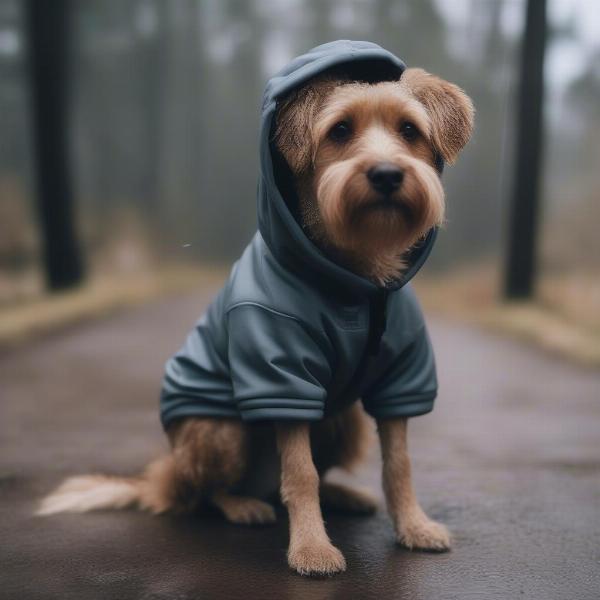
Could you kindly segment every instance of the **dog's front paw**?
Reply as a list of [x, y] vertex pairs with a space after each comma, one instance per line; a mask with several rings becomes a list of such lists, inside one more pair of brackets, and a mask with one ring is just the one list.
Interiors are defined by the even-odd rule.
[[415, 549], [442, 552], [450, 549], [451, 541], [451, 537], [447, 528], [442, 524], [426, 518], [424, 519], [421, 518], [413, 520], [409, 520], [398, 528], [398, 534], [397, 538], [398, 542], [409, 549]]
[[341, 552], [328, 541], [300, 545], [289, 550], [288, 555], [288, 565], [302, 575], [332, 575], [346, 570], [346, 562], [344, 557]]

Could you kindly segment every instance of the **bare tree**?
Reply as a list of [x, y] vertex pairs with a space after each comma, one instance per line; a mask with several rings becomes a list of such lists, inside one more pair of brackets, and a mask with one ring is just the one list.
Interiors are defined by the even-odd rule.
[[542, 159], [543, 107], [543, 68], [546, 37], [546, 0], [528, 0], [525, 30], [522, 45], [522, 52], [519, 93], [517, 111], [516, 152], [515, 176], [509, 236], [508, 258], [506, 266], [504, 294], [507, 299], [526, 299], [533, 295], [536, 271], [536, 251], [540, 178], [540, 168]]
[[26, 4], [30, 59], [32, 111], [34, 144], [36, 164], [37, 202], [42, 233], [43, 253], [47, 283], [52, 291], [71, 287], [83, 281], [84, 270], [75, 226], [68, 138], [68, 90], [69, 76], [68, 63], [70, 32], [70, 0], [28, 0]]

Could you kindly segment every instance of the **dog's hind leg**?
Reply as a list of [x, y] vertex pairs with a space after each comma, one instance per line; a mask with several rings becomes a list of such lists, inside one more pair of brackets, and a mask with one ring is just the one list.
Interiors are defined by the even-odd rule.
[[323, 509], [364, 515], [371, 514], [377, 509], [377, 500], [367, 491], [324, 480], [325, 473], [334, 466], [349, 471], [357, 464], [363, 461], [373, 440], [373, 434], [369, 419], [359, 403], [354, 403], [346, 410], [313, 426], [312, 441], [315, 463], [320, 475], [320, 499]]
[[377, 501], [368, 491], [326, 481], [321, 481], [320, 486], [320, 500], [322, 505], [325, 510], [335, 511], [352, 514], [361, 515], [368, 515], [374, 513], [377, 508]]
[[276, 520], [274, 508], [265, 502], [256, 498], [234, 494], [232, 490], [236, 488], [246, 474], [251, 441], [246, 427], [241, 421], [230, 419], [198, 418], [189, 418], [175, 425], [168, 433], [172, 443], [178, 494], [178, 506], [180, 510], [192, 510], [203, 501], [211, 502], [230, 522], [241, 524], [266, 524]]
[[268, 524], [276, 521], [276, 515], [273, 507], [265, 501], [252, 497], [235, 495], [223, 489], [214, 492], [211, 497], [212, 503], [221, 510], [227, 520], [233, 523], [249, 525]]

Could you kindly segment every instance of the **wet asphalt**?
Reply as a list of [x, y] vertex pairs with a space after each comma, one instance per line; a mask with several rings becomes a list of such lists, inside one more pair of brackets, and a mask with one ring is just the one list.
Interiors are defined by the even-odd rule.
[[[396, 546], [384, 509], [371, 517], [326, 515], [329, 534], [346, 555], [349, 571], [333, 578], [307, 579], [294, 574], [286, 566], [287, 518], [280, 510], [278, 524], [264, 529], [232, 526], [215, 515], [153, 517], [132, 511], [32, 517], [38, 499], [66, 475], [93, 472], [132, 474], [167, 447], [158, 420], [158, 392], [164, 361], [175, 351], [213, 293], [208, 290], [162, 301], [69, 329], [30, 345], [0, 353], [0, 598], [121, 599], [369, 599], [531, 598], [548, 599], [600, 599], [600, 373], [574, 366], [525, 345], [447, 321], [429, 319], [439, 369], [440, 393], [434, 413], [411, 421], [410, 438], [417, 492], [430, 515], [446, 523], [454, 534], [454, 550], [445, 554], [410, 552]], [[375, 445], [370, 460], [351, 478], [379, 492], [379, 456]]]

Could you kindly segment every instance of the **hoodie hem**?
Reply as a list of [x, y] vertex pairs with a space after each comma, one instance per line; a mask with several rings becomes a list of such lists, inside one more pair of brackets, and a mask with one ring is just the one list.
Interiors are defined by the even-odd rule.
[[168, 410], [161, 412], [160, 418], [163, 428], [166, 429], [174, 420], [182, 418], [191, 417], [229, 418], [239, 419], [239, 413], [234, 406], [214, 406], [181, 405]]
[[375, 405], [366, 404], [364, 408], [368, 414], [377, 419], [382, 419], [402, 417], [413, 417], [427, 414], [433, 410], [436, 393], [424, 395], [423, 394], [406, 397], [402, 397], [393, 399], [387, 399]]
[[240, 411], [242, 420], [246, 422], [261, 421], [270, 420], [268, 421], [279, 420], [308, 421], [318, 421], [323, 419], [324, 413], [323, 408], [281, 408], [269, 407], [267, 408], [255, 408]]

